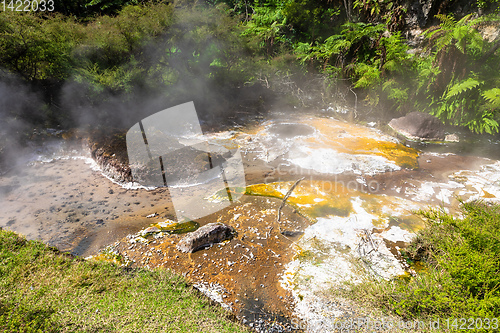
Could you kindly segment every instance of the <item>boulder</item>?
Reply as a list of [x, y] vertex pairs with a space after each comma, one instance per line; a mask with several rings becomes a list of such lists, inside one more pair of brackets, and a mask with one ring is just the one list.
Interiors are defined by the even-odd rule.
[[231, 239], [235, 232], [235, 231], [232, 227], [222, 223], [209, 223], [193, 232], [189, 233], [181, 239], [177, 245], [177, 249], [182, 252], [195, 252], [195, 251], [211, 245], [217, 243], [221, 242], [227, 239]]
[[413, 140], [437, 140], [439, 141], [444, 140], [445, 136], [444, 124], [437, 118], [429, 114], [418, 112], [412, 112], [403, 117], [393, 119], [389, 122], [389, 126], [396, 131], [406, 137]]

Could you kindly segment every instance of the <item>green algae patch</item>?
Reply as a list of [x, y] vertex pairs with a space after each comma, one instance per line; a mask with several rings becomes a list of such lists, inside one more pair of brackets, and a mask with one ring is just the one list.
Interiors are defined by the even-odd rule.
[[295, 256], [294, 259], [297, 259], [301, 261], [305, 261], [309, 260], [314, 257], [314, 253], [312, 251], [308, 250], [302, 250], [302, 249], [298, 251]]
[[104, 262], [112, 264], [119, 266], [123, 266], [128, 267], [132, 262], [127, 259], [129, 258], [125, 258], [116, 251], [113, 246], [108, 246], [97, 254], [86, 258], [88, 260], [90, 260]]
[[200, 226], [198, 222], [190, 220], [182, 222], [177, 222], [168, 220], [166, 221], [157, 223], [151, 226], [158, 228], [162, 232], [170, 234], [181, 234], [191, 232], [197, 230]]
[[134, 235], [131, 238], [132, 243], [138, 242], [148, 244], [155, 238], [162, 237], [166, 234], [182, 234], [190, 232], [197, 230], [200, 226], [198, 222], [190, 220], [176, 222], [171, 220], [164, 221], [153, 224]]
[[205, 198], [207, 200], [211, 202], [217, 203], [225, 201], [229, 202], [229, 198], [228, 200], [229, 195], [233, 198], [238, 198], [242, 196], [244, 194], [246, 194], [246, 189], [243, 187], [226, 187], [228, 188], [221, 189], [212, 194]]

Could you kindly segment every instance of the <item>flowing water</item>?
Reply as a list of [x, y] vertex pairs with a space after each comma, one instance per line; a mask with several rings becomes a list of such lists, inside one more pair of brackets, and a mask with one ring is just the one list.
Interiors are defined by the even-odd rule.
[[[342, 122], [328, 115], [302, 114], [276, 114], [258, 124], [205, 135], [215, 144], [239, 147], [243, 158], [247, 187], [242, 198], [227, 208], [193, 222], [186, 231], [211, 222], [224, 222], [236, 228], [237, 236], [232, 240], [189, 255], [178, 252], [175, 247], [182, 234], [170, 231], [184, 229], [171, 223], [174, 213], [167, 188], [145, 188], [131, 184], [118, 184], [105, 177], [84, 150], [61, 139], [41, 146], [14, 169], [0, 177], [0, 226], [25, 234], [29, 239], [40, 239], [63, 250], [84, 256], [95, 255], [107, 245], [114, 244], [98, 256], [134, 266], [167, 267], [187, 276], [203, 291], [255, 325], [263, 318], [289, 324], [292, 317], [300, 321], [301, 327], [310, 332], [326, 331], [335, 319], [351, 316], [363, 310], [331, 298], [326, 290], [341, 287], [344, 281], [356, 282], [368, 278], [387, 278], [405, 274], [412, 269], [400, 258], [399, 251], [424, 224], [414, 211], [434, 207], [455, 212], [459, 198], [497, 201], [500, 197], [500, 161], [479, 156], [454, 154], [443, 145], [437, 146], [441, 151], [428, 152], [409, 147], [376, 129]], [[300, 178], [287, 200], [279, 221], [278, 212], [285, 195]], [[497, 142], [490, 142], [482, 152], [496, 151]], [[221, 200], [217, 192], [206, 196], [205, 201]]]

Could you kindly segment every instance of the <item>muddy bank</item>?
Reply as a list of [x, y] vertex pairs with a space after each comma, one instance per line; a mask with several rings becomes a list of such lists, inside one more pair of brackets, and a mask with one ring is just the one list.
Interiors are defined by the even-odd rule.
[[[138, 231], [157, 219], [171, 218], [172, 207], [167, 189], [157, 189], [149, 191], [136, 189], [126, 189], [105, 178], [90, 158], [81, 155], [67, 156], [63, 158], [56, 158], [33, 161], [0, 178], [0, 226], [24, 234], [30, 239], [39, 239], [50, 245], [58, 247], [62, 251], [68, 251], [80, 255], [90, 255], [119, 238]], [[146, 218], [156, 212], [160, 212], [157, 217]]]

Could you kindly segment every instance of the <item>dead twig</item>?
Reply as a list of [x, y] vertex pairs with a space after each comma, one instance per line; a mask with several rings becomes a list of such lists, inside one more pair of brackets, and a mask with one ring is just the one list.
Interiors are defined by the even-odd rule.
[[[379, 244], [375, 242], [371, 236], [371, 234], [367, 229], [363, 229], [363, 231], [365, 235], [360, 237], [360, 241], [357, 246], [358, 252], [359, 253], [361, 257], [368, 255], [373, 251], [378, 252], [378, 248]], [[365, 246], [366, 244], [371, 245], [371, 250], [366, 253]], [[363, 251], [363, 253], [360, 252]]]
[[370, 243], [372, 247], [372, 251], [375, 250], [373, 251], [378, 251], [378, 244], [376, 247], [373, 240], [371, 236], [371, 233], [366, 229], [364, 230], [366, 237], [367, 235], [368, 240]]
[[278, 213], [277, 220], [280, 233], [281, 233], [280, 223], [282, 210], [285, 204], [287, 199], [288, 199], [292, 192], [295, 188], [301, 181], [305, 179], [305, 177], [302, 177], [295, 182], [289, 190], [283, 199], [283, 200], [278, 210]]

